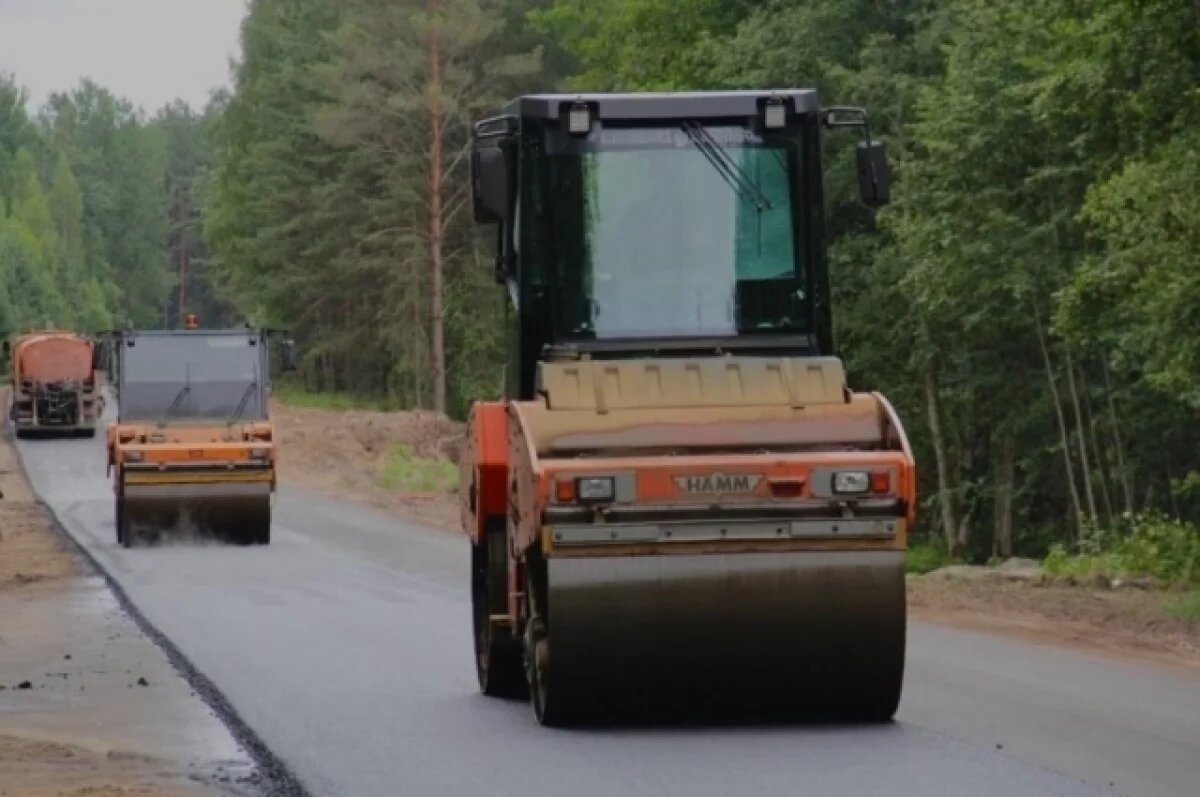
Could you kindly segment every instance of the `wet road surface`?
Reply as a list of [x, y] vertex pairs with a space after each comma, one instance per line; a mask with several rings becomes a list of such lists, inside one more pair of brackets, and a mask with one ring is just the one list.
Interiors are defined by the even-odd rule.
[[566, 795], [592, 797], [775, 795], [998, 796], [1115, 794], [1196, 797], [1200, 789], [1200, 679], [1060, 649], [911, 622], [906, 689], [896, 724], [880, 727], [697, 727], [560, 732], [538, 728], [527, 705], [486, 699], [476, 692], [472, 660], [466, 541], [455, 535], [411, 527], [369, 510], [284, 488], [276, 501], [273, 544], [268, 548], [246, 549], [189, 543], [153, 549], [122, 550], [115, 543], [111, 487], [105, 477], [102, 439], [90, 440], [33, 440], [20, 445], [33, 485], [68, 530], [119, 583], [149, 621], [223, 692], [240, 716], [316, 795]]

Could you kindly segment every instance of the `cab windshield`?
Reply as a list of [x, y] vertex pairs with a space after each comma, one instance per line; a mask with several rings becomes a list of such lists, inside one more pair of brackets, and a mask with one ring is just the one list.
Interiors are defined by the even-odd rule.
[[141, 334], [135, 337], [133, 346], [122, 344], [119, 402], [119, 414], [123, 419], [158, 420], [170, 422], [194, 420], [262, 420], [265, 416], [265, 403], [262, 387], [261, 351], [254, 338], [243, 334], [214, 335], [190, 332], [170, 335]]
[[671, 128], [606, 129], [587, 141], [549, 158], [549, 228], [556, 291], [552, 299], [558, 337], [586, 339], [717, 337], [759, 333], [810, 333], [810, 307], [801, 257], [803, 239], [797, 232], [798, 141], [791, 137], [766, 139], [743, 127], [705, 127], [687, 123]]

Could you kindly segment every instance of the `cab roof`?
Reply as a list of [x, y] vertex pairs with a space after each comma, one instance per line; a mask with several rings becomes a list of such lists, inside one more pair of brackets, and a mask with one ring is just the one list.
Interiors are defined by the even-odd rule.
[[818, 111], [819, 105], [816, 91], [812, 89], [765, 89], [760, 90], [695, 92], [547, 94], [524, 95], [513, 100], [504, 107], [504, 114], [539, 119], [560, 119], [570, 105], [581, 101], [587, 103], [600, 120], [683, 119], [748, 117], [759, 113], [761, 100], [778, 98], [791, 105], [791, 111], [798, 114]]
[[262, 333], [260, 328], [247, 328], [209, 329], [204, 328], [192, 329], [143, 329], [121, 330], [120, 334], [125, 337], [183, 337], [192, 338], [200, 336], [241, 336], [260, 337]]

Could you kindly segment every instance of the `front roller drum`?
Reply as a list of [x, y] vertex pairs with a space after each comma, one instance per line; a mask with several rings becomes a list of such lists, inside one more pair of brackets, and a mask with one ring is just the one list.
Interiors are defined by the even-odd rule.
[[906, 625], [903, 553], [895, 551], [805, 552], [618, 557], [554, 558], [533, 568], [527, 593], [533, 596], [525, 638], [527, 671], [537, 717], [546, 725], [566, 725], [608, 718], [657, 719], [692, 717], [773, 720], [843, 719], [889, 721], [897, 709], [902, 689]]
[[173, 542], [179, 543], [213, 541], [244, 545], [266, 545], [270, 543], [271, 525], [270, 495], [184, 500], [161, 498], [118, 496], [116, 512], [117, 541], [124, 547], [155, 545]]

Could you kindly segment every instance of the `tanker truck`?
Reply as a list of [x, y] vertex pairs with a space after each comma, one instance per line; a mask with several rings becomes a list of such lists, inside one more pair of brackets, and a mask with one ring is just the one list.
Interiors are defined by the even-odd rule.
[[41, 330], [20, 335], [10, 342], [5, 340], [4, 349], [10, 361], [12, 389], [9, 408], [9, 418], [19, 438], [36, 434], [70, 434], [93, 437], [104, 406], [97, 364], [97, 346], [92, 339], [69, 331]]
[[[780, 718], [827, 716], [884, 722], [894, 716], [902, 691], [906, 630], [904, 551], [916, 517], [916, 464], [900, 418], [882, 394], [852, 391], [834, 346], [823, 214], [822, 137], [831, 128], [867, 129], [866, 112], [855, 108], [821, 108], [813, 90], [522, 96], [473, 128], [472, 183], [475, 219], [496, 231], [495, 276], [511, 300], [506, 396], [472, 406], [461, 464], [462, 524], [470, 543], [475, 670], [484, 695], [529, 697], [538, 722], [555, 727], [618, 717], [662, 717], [698, 711]], [[856, 151], [860, 198], [874, 208], [889, 199], [885, 147], [865, 133]]]

